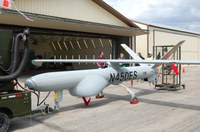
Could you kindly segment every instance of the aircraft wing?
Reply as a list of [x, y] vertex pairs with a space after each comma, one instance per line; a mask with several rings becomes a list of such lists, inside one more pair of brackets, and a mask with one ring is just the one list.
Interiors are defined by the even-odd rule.
[[58, 60], [54, 59], [34, 59], [36, 60], [32, 60], [32, 63], [37, 66], [42, 66], [42, 63], [46, 62], [51, 63], [102, 63], [100, 62], [109, 63], [107, 62], [114, 63], [133, 63], [150, 64], [173, 64], [171, 63], [178, 64], [187, 64], [200, 65], [200, 60], [132, 60], [126, 59], [122, 60], [118, 59], [111, 59], [113, 60], [109, 59], [56, 59]]

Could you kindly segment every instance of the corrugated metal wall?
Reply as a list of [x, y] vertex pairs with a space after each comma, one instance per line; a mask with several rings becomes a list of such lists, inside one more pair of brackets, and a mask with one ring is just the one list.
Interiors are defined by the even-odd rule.
[[180, 41], [183, 40], [185, 40], [185, 44], [184, 42], [181, 48], [182, 54], [182, 59], [185, 60], [200, 60], [200, 35], [192, 33], [188, 33], [181, 31], [158, 27], [153, 26], [149, 26], [145, 24], [142, 24], [138, 23], [138, 24], [135, 22], [137, 25], [143, 29], [149, 30], [149, 34], [136, 37], [136, 51], [139, 52], [140, 52], [145, 55], [144, 56], [146, 59], [146, 53], [149, 52], [153, 52], [153, 46], [170, 45], [174, 45]]
[[[181, 47], [182, 55], [182, 59], [185, 60], [199, 60], [200, 58], [200, 46], [199, 48], [200, 43], [200, 39], [198, 35], [190, 34], [191, 33], [186, 33], [179, 31], [173, 31], [169, 29], [161, 29], [153, 27], [150, 27], [150, 38], [149, 45], [151, 48], [154, 44], [155, 46], [164, 45], [174, 45], [178, 43], [179, 41], [184, 40], [185, 40], [185, 42]], [[151, 51], [154, 49], [150, 49]]]
[[[136, 52], [140, 52], [145, 59], [147, 56], [148, 47], [147, 46], [147, 34], [143, 35], [141, 35], [136, 37], [136, 49], [135, 47], [136, 51]], [[135, 23], [136, 24], [141, 28], [147, 30], [147, 26], [143, 24]]]
[[34, 13], [41, 14], [59, 17], [74, 19], [79, 20], [94, 22], [99, 23], [114, 25], [120, 26], [124, 26], [128, 27], [127, 25], [115, 17], [99, 6], [95, 3], [90, 0], [16, 0], [15, 3], [15, 4], [19, 10]]

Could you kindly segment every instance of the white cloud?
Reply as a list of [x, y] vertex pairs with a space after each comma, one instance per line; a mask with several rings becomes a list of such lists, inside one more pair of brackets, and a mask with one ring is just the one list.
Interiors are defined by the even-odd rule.
[[135, 20], [140, 21], [146, 23], [164, 25], [181, 28], [181, 29], [190, 30], [196, 32], [200, 32], [200, 28], [198, 28], [200, 24], [200, 8], [199, 10], [200, 5], [200, 1], [194, 0], [158, 0], [108, 0], [103, 0], [107, 3], [124, 15], [129, 18]]

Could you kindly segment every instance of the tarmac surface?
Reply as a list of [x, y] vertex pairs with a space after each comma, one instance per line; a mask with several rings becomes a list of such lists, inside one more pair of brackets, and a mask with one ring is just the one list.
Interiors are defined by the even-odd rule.
[[[61, 106], [59, 112], [54, 112], [45, 116], [40, 113], [24, 117], [16, 118], [11, 120], [10, 131], [17, 132], [81, 132], [130, 132], [160, 132], [164, 131], [171, 132], [200, 132], [200, 67], [187, 67], [186, 72], [182, 74], [182, 83], [186, 85], [186, 88], [175, 91], [161, 90], [156, 90], [153, 85], [150, 85], [146, 82], [134, 81], [134, 87], [131, 87], [130, 81], [122, 83], [136, 93], [136, 95], [140, 101], [138, 104], [130, 104], [130, 95], [124, 89], [119, 86], [111, 85], [104, 90], [105, 98], [101, 99], [97, 99], [93, 96], [89, 106], [85, 106], [81, 98], [74, 97], [69, 94], [68, 91], [64, 91], [63, 100], [60, 104]], [[52, 92], [46, 101], [46, 103], [53, 107], [54, 103], [53, 94]], [[32, 109], [39, 109], [36, 105], [36, 99], [35, 95], [32, 95]], [[47, 93], [42, 93], [42, 98], [44, 98]]]

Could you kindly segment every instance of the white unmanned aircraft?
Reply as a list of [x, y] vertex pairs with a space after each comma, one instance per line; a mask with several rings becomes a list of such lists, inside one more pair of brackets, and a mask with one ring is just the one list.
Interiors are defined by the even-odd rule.
[[[90, 59], [85, 60], [75, 59], [70, 60], [66, 59], [58, 59], [60, 60], [49, 59], [33, 60], [32, 63], [38, 66], [41, 66], [43, 62], [53, 62], [53, 63], [57, 62], [62, 63], [60, 62], [82, 63], [80, 62], [87, 63], [98, 63], [103, 62], [108, 63], [108, 67], [104, 69], [98, 69], [82, 70], [72, 71], [52, 72], [40, 74], [32, 77], [26, 80], [25, 85], [30, 89], [37, 91], [55, 91], [61, 94], [62, 98], [62, 90], [69, 90], [70, 95], [75, 96], [82, 97], [84, 101], [86, 106], [90, 103], [90, 96], [94, 96], [98, 94], [110, 84], [119, 85], [124, 81], [140, 79], [144, 79], [147, 78], [149, 82], [153, 83], [153, 82], [157, 80], [158, 68], [161, 64], [200, 64], [200, 61], [182, 60], [165, 60], [172, 54], [185, 42], [181, 41], [160, 59], [162, 60], [143, 60], [126, 45], [121, 43], [121, 46], [132, 56], [134, 60], [125, 59], [123, 60], [116, 59], [114, 60], [104, 59], [106, 60], [100, 59], [102, 60]], [[131, 95], [131, 104], [139, 103], [134, 93], [129, 89], [121, 84]], [[141, 66], [126, 67], [122, 67], [118, 66], [122, 63], [139, 63]], [[86, 100], [86, 97], [89, 97], [89, 100]], [[58, 103], [62, 100], [61, 99]]]

